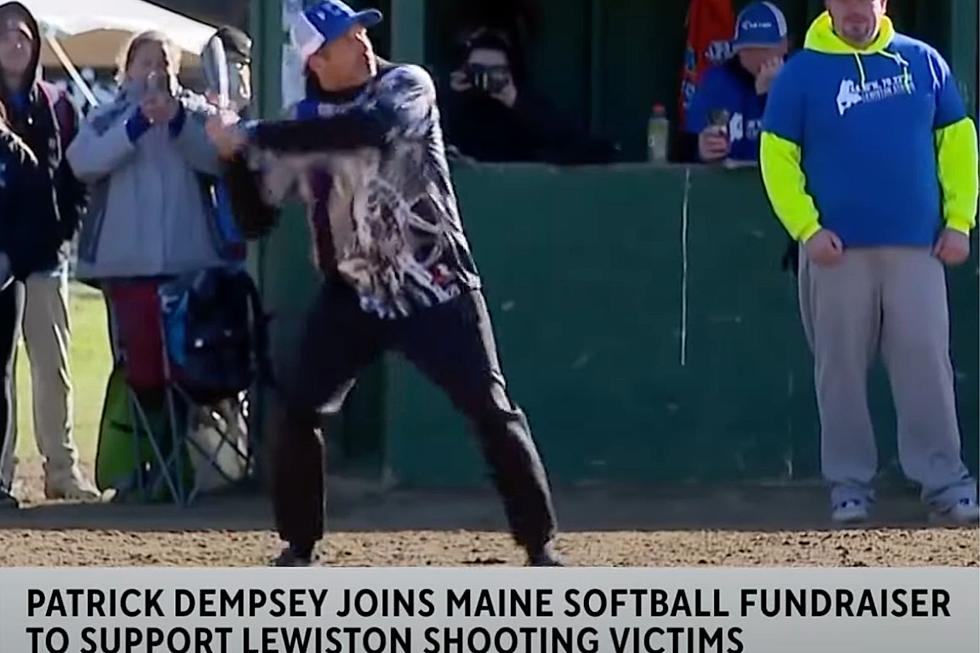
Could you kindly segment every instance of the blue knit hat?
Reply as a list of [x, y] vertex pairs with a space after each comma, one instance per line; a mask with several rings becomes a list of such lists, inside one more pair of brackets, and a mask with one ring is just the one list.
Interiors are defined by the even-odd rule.
[[291, 31], [293, 42], [304, 62], [325, 45], [344, 35], [352, 27], [359, 24], [367, 28], [373, 27], [383, 20], [382, 12], [372, 9], [356, 12], [348, 5], [340, 0], [323, 0], [303, 12], [295, 21]]

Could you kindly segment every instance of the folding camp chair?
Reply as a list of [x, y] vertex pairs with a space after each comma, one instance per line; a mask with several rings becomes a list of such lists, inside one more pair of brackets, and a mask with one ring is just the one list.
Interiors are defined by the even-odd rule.
[[[185, 478], [182, 434], [179, 420], [175, 419], [177, 407], [173, 404], [167, 390], [163, 371], [165, 367], [157, 290], [158, 284], [154, 279], [111, 283], [104, 291], [106, 295], [111, 347], [116, 366], [124, 376], [122, 389], [110, 379], [104, 410], [99, 455], [102, 459], [106, 447], [103, 442], [110, 434], [128, 436], [130, 452], [129, 460], [121, 450], [104, 456], [116, 458], [111, 478], [101, 480], [116, 490], [117, 499], [124, 499], [135, 493], [143, 501], [168, 499], [179, 504], [183, 503]], [[106, 467], [99, 459], [99, 471]], [[121, 392], [125, 399], [116, 396]]]
[[[147, 282], [142, 286], [132, 285], [127, 299], [136, 306], [129, 307], [138, 313], [138, 319], [122, 315], [129, 331], [142, 326], [142, 337], [154, 331], [159, 337], [148, 337], [146, 346], [158, 349], [154, 352], [141, 351], [142, 359], [153, 358], [152, 368], [158, 361], [161, 368], [140, 374], [129, 370], [126, 385], [133, 463], [128, 472], [114, 479], [112, 483], [120, 499], [135, 493], [144, 501], [164, 499], [183, 506], [191, 505], [203, 492], [213, 489], [215, 477], [220, 483], [235, 486], [250, 482], [255, 472], [254, 448], [248, 441], [249, 402], [247, 392], [204, 404], [197, 402], [175, 376], [164, 322], [166, 310], [161, 284]], [[110, 335], [114, 357], [124, 368], [127, 364], [127, 353], [120, 330], [120, 316], [109, 301]]]
[[249, 417], [247, 393], [210, 404], [197, 404], [176, 380], [170, 387], [174, 404], [181, 403], [189, 408], [183, 428], [184, 439], [193, 469], [193, 476], [189, 486], [184, 488], [184, 503], [191, 504], [202, 494], [222, 485], [232, 487], [247, 485], [254, 478], [255, 472], [254, 448], [248, 438], [249, 431], [248, 424]]

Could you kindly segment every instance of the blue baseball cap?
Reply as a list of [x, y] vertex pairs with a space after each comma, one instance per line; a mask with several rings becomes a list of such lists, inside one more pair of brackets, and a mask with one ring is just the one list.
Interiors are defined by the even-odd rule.
[[344, 35], [352, 26], [359, 25], [369, 28], [379, 24], [383, 19], [383, 14], [375, 8], [357, 12], [340, 0], [324, 0], [303, 11], [296, 20], [291, 30], [293, 42], [304, 62], [325, 45]]
[[780, 9], [770, 2], [753, 2], [744, 8], [738, 15], [735, 35], [731, 43], [733, 52], [748, 47], [771, 47], [779, 45], [787, 38], [788, 32], [786, 18]]

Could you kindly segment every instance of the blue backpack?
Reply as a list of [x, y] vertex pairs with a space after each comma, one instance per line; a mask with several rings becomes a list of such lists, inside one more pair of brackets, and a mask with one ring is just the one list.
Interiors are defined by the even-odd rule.
[[259, 294], [249, 274], [244, 270], [232, 268], [215, 268], [188, 274], [161, 285], [159, 290], [172, 377], [194, 401], [205, 404], [235, 397], [247, 389], [258, 379], [271, 379], [271, 366], [268, 361], [268, 319], [262, 310]]

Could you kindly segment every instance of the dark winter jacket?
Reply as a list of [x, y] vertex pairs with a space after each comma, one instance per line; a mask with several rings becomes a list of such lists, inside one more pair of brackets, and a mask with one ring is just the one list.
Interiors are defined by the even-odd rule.
[[31, 31], [34, 48], [28, 74], [20, 88], [8, 89], [0, 82], [0, 110], [9, 129], [20, 137], [36, 160], [47, 181], [29, 192], [22, 192], [28, 199], [18, 200], [27, 214], [15, 217], [21, 232], [17, 238], [17, 247], [22, 248], [16, 255], [21, 267], [14, 272], [19, 276], [53, 270], [65, 261], [68, 251], [66, 244], [73, 237], [86, 201], [85, 187], [75, 178], [65, 156], [65, 151], [77, 131], [77, 114], [67, 94], [53, 86], [40, 80], [39, 67], [41, 36], [37, 22], [25, 6], [18, 2], [0, 4], [0, 16], [9, 16], [12, 11], [19, 14]]
[[36, 197], [50, 191], [50, 181], [46, 170], [40, 165], [27, 145], [0, 119], [0, 251], [9, 257], [14, 277], [22, 279], [30, 272], [30, 264], [34, 254], [32, 222], [38, 215], [33, 212], [37, 203]]
[[308, 97], [288, 111], [288, 120], [259, 122], [249, 127], [249, 145], [242, 159], [232, 166], [227, 177], [236, 215], [246, 235], [255, 236], [276, 222], [276, 209], [291, 197], [301, 197], [307, 204], [317, 260], [326, 276], [340, 279], [358, 292], [362, 310], [389, 319], [404, 317], [425, 308], [445, 303], [465, 292], [480, 288], [480, 280], [465, 236], [445, 154], [434, 85], [428, 73], [419, 66], [380, 63], [378, 75], [361, 87], [334, 94], [311, 88]]
[[559, 111], [541, 98], [531, 97], [531, 93], [521, 92], [515, 105], [511, 108], [482, 91], [472, 89], [467, 91], [450, 93], [446, 105], [446, 136], [448, 144], [456, 147], [462, 154], [482, 162], [535, 162], [568, 165], [604, 164], [613, 162], [618, 155], [612, 144], [596, 139], [568, 124]]

